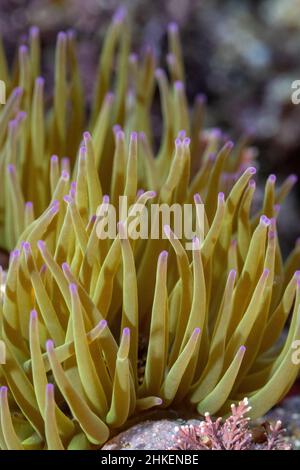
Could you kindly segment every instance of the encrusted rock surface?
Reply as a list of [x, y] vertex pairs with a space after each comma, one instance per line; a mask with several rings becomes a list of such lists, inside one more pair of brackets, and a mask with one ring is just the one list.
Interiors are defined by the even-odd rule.
[[147, 421], [136, 424], [127, 430], [114, 437], [103, 446], [103, 450], [162, 450], [168, 449], [174, 445], [173, 435], [174, 436], [176, 426], [180, 426], [184, 424], [192, 424], [199, 423], [199, 420], [190, 420], [186, 421], [177, 419], [177, 420], [162, 419], [158, 421]]

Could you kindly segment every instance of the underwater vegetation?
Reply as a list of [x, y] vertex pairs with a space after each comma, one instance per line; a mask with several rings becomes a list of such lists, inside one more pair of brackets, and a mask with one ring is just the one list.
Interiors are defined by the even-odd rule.
[[251, 430], [249, 426], [249, 418], [245, 416], [252, 408], [248, 405], [248, 400], [245, 399], [236, 405], [232, 404], [230, 416], [223, 422], [221, 417], [213, 421], [208, 412], [205, 415], [205, 420], [201, 421], [199, 425], [185, 425], [177, 428], [174, 437], [175, 444], [172, 450], [291, 450], [291, 445], [285, 441], [283, 436], [284, 432], [281, 421], [277, 421], [274, 425], [266, 423], [261, 427], [260, 432]]
[[[254, 151], [244, 138], [234, 146], [219, 130], [204, 130], [205, 98], [197, 95], [190, 112], [185, 91], [185, 75], [177, 26], [171, 23], [168, 30], [167, 72], [159, 68], [153, 51], [148, 48], [140, 56], [131, 53], [129, 20], [119, 11], [113, 19], [102, 46], [91, 109], [86, 108], [76, 51], [75, 34], [71, 31], [58, 33], [55, 56], [53, 96], [46, 98], [41, 70], [41, 54], [38, 28], [31, 28], [27, 45], [21, 45], [11, 72], [0, 46], [0, 70], [7, 85], [8, 99], [0, 114], [0, 164], [3, 177], [0, 192], [0, 245], [11, 253], [0, 305], [0, 338], [6, 346], [6, 362], [0, 365], [0, 449], [90, 449], [100, 447], [111, 435], [152, 409], [182, 408], [226, 416], [232, 402], [237, 403], [247, 397], [251, 406], [250, 417], [262, 416], [286, 394], [296, 379], [300, 366], [292, 361], [292, 342], [300, 338], [300, 244], [296, 245], [286, 262], [282, 260], [276, 226], [280, 206], [296, 181], [293, 174], [277, 188], [274, 174], [267, 178], [262, 208], [257, 212], [252, 210], [255, 187]], [[192, 239], [193, 250], [188, 250], [169, 225], [164, 226], [165, 238], [133, 240], [130, 236], [132, 227], [139, 224], [138, 206], [148, 206], [155, 201], [164, 204], [205, 203], [204, 236]], [[118, 232], [114, 240], [99, 236], [106, 230], [98, 211], [109, 203], [119, 208], [119, 195], [128, 197], [132, 209], [118, 224]], [[160, 97], [162, 120], [159, 143], [151, 120], [153, 99], [157, 89]], [[281, 339], [287, 323], [289, 332]], [[123, 236], [126, 228], [130, 238]]]

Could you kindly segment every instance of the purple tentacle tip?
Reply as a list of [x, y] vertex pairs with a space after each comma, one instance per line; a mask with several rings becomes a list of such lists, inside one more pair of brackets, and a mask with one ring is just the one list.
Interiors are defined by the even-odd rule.
[[243, 345], [241, 346], [240, 346], [239, 350], [244, 353], [246, 351], [246, 347]]
[[120, 125], [119, 124], [115, 124], [114, 126], [113, 124], [113, 132], [116, 133], [120, 130], [122, 129]]
[[74, 294], [77, 293], [77, 285], [75, 283], [71, 283], [70, 285], [69, 283], [69, 287], [70, 293]]
[[60, 202], [57, 200], [53, 200], [50, 205], [49, 208], [50, 210], [55, 209], [53, 210], [57, 211], [60, 205]]
[[136, 195], [137, 195], [137, 199], [138, 198], [144, 194], [145, 193], [144, 189], [140, 188], [142, 189], [138, 189]]
[[20, 255], [20, 250], [16, 249], [12, 251], [11, 254], [12, 258], [18, 258]]
[[166, 261], [168, 257], [168, 251], [165, 250], [161, 252], [159, 256], [160, 260], [162, 261]]
[[30, 317], [32, 320], [36, 320], [37, 318], [37, 312], [36, 310], [32, 310], [30, 313]]
[[274, 183], [276, 182], [276, 175], [272, 174], [270, 176], [269, 174], [268, 180], [269, 182]]
[[169, 23], [168, 27], [168, 31], [171, 33], [177, 33], [178, 31], [178, 24], [176, 22], [172, 22], [170, 23]]
[[233, 141], [227, 141], [225, 144], [226, 149], [231, 150], [234, 146], [234, 145]]
[[58, 204], [54, 204], [50, 206], [49, 211], [49, 212], [52, 216], [56, 215], [59, 210], [59, 202]]
[[38, 26], [34, 25], [30, 27], [30, 35], [34, 37], [38, 36], [39, 34], [39, 30]]
[[45, 242], [43, 240], [39, 240], [37, 243], [38, 248], [42, 251], [45, 250], [46, 246]]
[[298, 176], [294, 174], [291, 174], [288, 178], [291, 183], [294, 184], [298, 181]]
[[46, 272], [47, 271], [47, 267], [46, 264], [43, 264], [40, 269], [40, 274], [42, 274]]
[[21, 245], [25, 251], [29, 251], [31, 248], [30, 243], [25, 241], [26, 242], [22, 242]]
[[70, 271], [70, 268], [67, 262], [63, 262], [65, 263], [62, 263], [62, 267], [63, 271]]
[[7, 169], [10, 174], [14, 174], [15, 172], [15, 166], [12, 164], [8, 164], [7, 167]]
[[48, 383], [46, 386], [46, 392], [49, 393], [53, 393], [54, 391], [54, 385], [52, 383]]
[[201, 330], [199, 327], [196, 327], [194, 330], [194, 334], [197, 335], [199, 335]]
[[155, 78], [159, 80], [160, 79], [164, 77], [165, 74], [163, 70], [164, 69], [158, 68], [155, 71]]
[[117, 130], [115, 134], [115, 136], [117, 140], [122, 142], [125, 138], [125, 134], [123, 130], [121, 128]]
[[72, 202], [72, 197], [68, 195], [65, 195], [63, 198], [64, 201], [69, 204]]
[[20, 45], [19, 49], [19, 53], [22, 55], [24, 55], [28, 53], [28, 47], [26, 45], [22, 44], [23, 45]]
[[126, 326], [123, 330], [123, 335], [126, 336], [130, 336], [130, 329], [127, 327]]
[[45, 80], [43, 77], [37, 77], [36, 80], [36, 82], [35, 82], [37, 86], [42, 87], [44, 86]]
[[186, 137], [186, 130], [183, 129], [178, 132], [178, 136], [177, 137], [182, 140]]
[[212, 138], [219, 139], [222, 137], [222, 133], [220, 129], [219, 128], [215, 128], [211, 130], [210, 134]]
[[68, 29], [67, 31], [67, 34], [68, 38], [72, 40], [76, 38], [76, 32], [75, 30], [71, 28], [72, 29]]
[[181, 139], [177, 137], [175, 140], [175, 146], [177, 147], [181, 147], [182, 143]]
[[105, 328], [107, 325], [107, 321], [103, 319], [99, 322], [99, 324], [101, 328]]
[[129, 63], [133, 64], [137, 63], [138, 59], [138, 55], [135, 53], [131, 53], [129, 56]]
[[58, 208], [60, 204], [59, 200], [56, 200], [56, 199], [52, 201], [51, 202], [49, 206], [49, 209], [56, 208]]
[[121, 7], [117, 9], [113, 16], [113, 22], [115, 23], [119, 23], [123, 22], [126, 15], [126, 10], [122, 5]]
[[85, 141], [86, 140], [87, 141], [91, 139], [91, 136], [90, 132], [86, 131], [83, 133], [83, 137]]
[[256, 168], [254, 167], [247, 167], [249, 168], [245, 171], [247, 171], [252, 175], [256, 174]]
[[66, 33], [64, 31], [60, 31], [57, 36], [57, 38], [58, 42], [62, 42], [66, 41], [67, 37]]
[[263, 215], [260, 218], [260, 223], [261, 223], [266, 226], [269, 226], [271, 222], [269, 218], [267, 216]]
[[110, 199], [109, 195], [103, 195], [103, 199], [102, 203], [105, 204], [109, 204], [110, 200]]
[[235, 269], [231, 269], [233, 270], [230, 270], [229, 275], [229, 277], [234, 278], [236, 277], [237, 271]]
[[178, 91], [183, 91], [184, 89], [184, 85], [182, 81], [176, 81], [174, 84], [174, 88]]
[[22, 87], [16, 87], [13, 91], [12, 93], [14, 97], [20, 97], [22, 95], [23, 91]]
[[53, 351], [54, 347], [54, 343], [52, 339], [51, 341], [50, 339], [46, 341], [46, 348], [47, 352], [52, 351]]
[[274, 206], [274, 210], [276, 214], [278, 214], [281, 208], [281, 205], [279, 204], [275, 204]]

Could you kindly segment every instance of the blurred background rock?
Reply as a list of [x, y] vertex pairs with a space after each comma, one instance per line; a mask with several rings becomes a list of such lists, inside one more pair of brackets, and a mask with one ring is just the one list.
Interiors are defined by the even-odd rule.
[[[300, 176], [299, 164], [300, 138], [300, 107], [291, 103], [292, 82], [300, 78], [300, 0], [263, 0], [259, 1], [239, 0], [127, 0], [0, 0], [0, 29], [11, 61], [17, 43], [26, 41], [28, 27], [34, 24], [40, 27], [44, 52], [43, 56], [45, 73], [49, 89], [51, 88], [53, 59], [55, 39], [58, 30], [71, 28], [76, 30], [79, 38], [79, 56], [87, 94], [90, 100], [93, 79], [96, 69], [98, 55], [104, 33], [114, 11], [121, 5], [126, 6], [131, 12], [133, 31], [133, 45], [137, 53], [144, 44], [151, 44], [156, 52], [158, 61], [164, 66], [166, 47], [166, 25], [171, 21], [176, 21], [180, 26], [187, 77], [187, 91], [190, 99], [198, 92], [206, 94], [208, 99], [207, 126], [220, 127], [235, 139], [245, 132], [250, 132], [259, 151], [258, 162], [260, 170], [261, 185], [268, 173], [275, 173], [280, 181], [291, 172]], [[281, 212], [279, 228], [285, 253], [290, 249], [300, 232], [299, 182]]]

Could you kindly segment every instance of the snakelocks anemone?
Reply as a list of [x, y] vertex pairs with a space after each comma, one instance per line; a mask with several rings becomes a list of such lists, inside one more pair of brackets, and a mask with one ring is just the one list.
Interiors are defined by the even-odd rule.
[[[112, 20], [102, 47], [91, 110], [85, 104], [73, 32], [59, 32], [56, 46], [53, 99], [44, 100], [44, 80], [40, 75], [40, 45], [38, 28], [31, 28], [27, 45], [21, 45], [13, 72], [9, 72], [2, 45], [0, 49], [0, 70], [7, 87], [8, 99], [0, 114], [0, 160], [2, 180], [0, 191], [0, 246], [11, 252], [0, 304], [0, 336], [6, 355], [0, 367], [0, 449], [91, 449], [99, 447], [112, 435], [151, 409], [182, 408], [225, 416], [233, 403], [248, 397], [253, 418], [263, 415], [286, 394], [297, 377], [300, 362], [292, 360], [294, 340], [300, 340], [300, 243], [283, 264], [278, 240], [276, 222], [280, 206], [297, 179], [292, 175], [278, 188], [274, 174], [267, 178], [262, 208], [257, 213], [252, 209], [255, 184], [254, 151], [243, 138], [235, 147], [217, 130], [203, 130], [205, 99], [197, 95], [192, 108], [188, 107], [185, 89], [185, 76], [177, 27], [173, 23], [168, 27], [169, 51], [167, 57], [168, 73], [158, 68], [153, 51], [147, 48], [140, 57], [130, 53], [130, 31], [126, 15], [119, 11]], [[189, 240], [177, 236], [171, 222], [164, 225], [164, 237], [134, 238], [132, 233], [140, 223], [141, 210], [154, 204], [204, 205], [204, 226], [196, 222], [196, 236]], [[117, 221], [116, 237], [104, 237], [107, 227], [101, 211], [110, 204], [119, 209], [119, 196], [126, 196], [130, 210]], [[154, 135], [151, 110], [156, 87], [159, 91], [162, 119], [160, 142]], [[282, 335], [287, 323], [289, 332]], [[188, 240], [193, 249], [185, 248]]]

